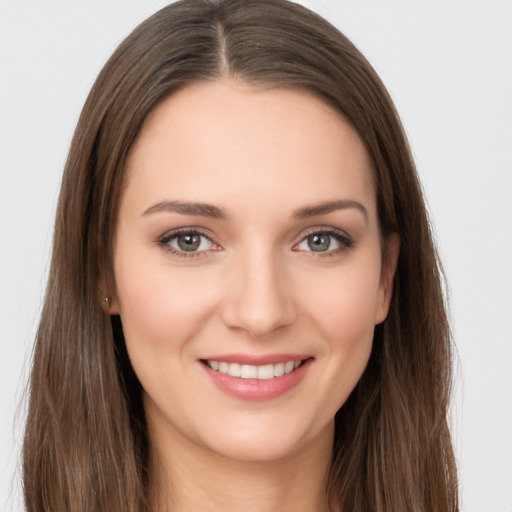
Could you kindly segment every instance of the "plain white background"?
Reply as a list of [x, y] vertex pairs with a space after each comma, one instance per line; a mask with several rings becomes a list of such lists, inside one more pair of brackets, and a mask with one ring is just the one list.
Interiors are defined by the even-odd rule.
[[[445, 1], [377, 0], [326, 0], [303, 2], [333, 22], [354, 41], [376, 68], [391, 92], [404, 121], [422, 177], [450, 287], [453, 327], [459, 355], [453, 417], [453, 429], [459, 464], [464, 512], [512, 512], [512, 195], [512, 0], [449, 0]], [[22, 511], [18, 466], [24, 411], [21, 401], [29, 365], [28, 361], [43, 296], [51, 242], [53, 217], [60, 179], [72, 133], [85, 97], [103, 63], [126, 34], [148, 15], [168, 2], [153, 0], [89, 0], [85, 3], [62, 0], [0, 0], [0, 467], [0, 511]]]

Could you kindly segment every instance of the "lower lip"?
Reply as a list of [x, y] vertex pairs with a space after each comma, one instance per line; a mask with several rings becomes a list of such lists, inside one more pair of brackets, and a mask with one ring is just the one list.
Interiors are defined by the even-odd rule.
[[201, 363], [207, 374], [218, 388], [229, 395], [246, 400], [261, 401], [273, 399], [289, 391], [299, 384], [311, 365], [313, 359], [308, 359], [301, 364], [298, 368], [291, 372], [282, 376], [267, 380], [253, 379], [244, 379], [227, 375], [211, 369], [208, 365]]

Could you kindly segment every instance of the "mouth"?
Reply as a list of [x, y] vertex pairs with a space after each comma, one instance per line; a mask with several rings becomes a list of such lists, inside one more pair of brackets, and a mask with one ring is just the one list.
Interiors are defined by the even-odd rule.
[[258, 365], [242, 364], [234, 362], [211, 360], [203, 360], [203, 363], [213, 370], [222, 374], [244, 379], [248, 379], [269, 380], [283, 376], [292, 372], [301, 366], [305, 360], [293, 360], [272, 364]]
[[238, 398], [253, 400], [268, 400], [281, 395], [298, 385], [308, 370], [315, 358], [308, 356], [291, 355], [289, 356], [276, 356], [262, 359], [239, 356], [222, 356], [217, 359], [211, 358], [199, 360], [206, 372], [217, 386], [223, 391]]

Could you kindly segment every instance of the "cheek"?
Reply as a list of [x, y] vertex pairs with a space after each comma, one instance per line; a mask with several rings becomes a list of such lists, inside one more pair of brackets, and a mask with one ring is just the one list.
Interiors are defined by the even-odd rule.
[[128, 350], [136, 356], [143, 351], [165, 351], [175, 353], [182, 348], [186, 340], [191, 338], [204, 322], [210, 313], [215, 299], [210, 288], [204, 286], [205, 279], [197, 269], [173, 269], [163, 264], [144, 263], [132, 253], [130, 258], [119, 258], [116, 268], [116, 279], [120, 313]]
[[314, 291], [307, 294], [308, 302], [303, 311], [309, 311], [310, 324], [324, 341], [321, 350], [320, 358], [327, 362], [323, 373], [321, 387], [331, 390], [319, 407], [324, 410], [318, 414], [325, 414], [326, 410], [333, 416], [346, 400], [356, 385], [365, 369], [372, 350], [374, 329], [374, 313], [378, 295], [379, 274], [377, 265], [334, 269], [328, 279], [317, 281]]
[[334, 373], [342, 377], [342, 388], [354, 386], [365, 368], [372, 348], [374, 328], [373, 317], [373, 307], [372, 294], [364, 294], [359, 290], [352, 292], [348, 289], [339, 292], [326, 305], [323, 311], [323, 322], [321, 327], [323, 335], [328, 342], [327, 347], [330, 358], [330, 364]]
[[304, 309], [310, 311], [312, 317], [317, 325], [323, 332], [325, 337], [331, 341], [338, 340], [337, 343], [350, 345], [372, 336], [374, 328], [374, 319], [379, 290], [379, 278], [378, 265], [370, 264], [369, 265], [351, 266], [346, 268], [334, 269], [332, 273], [325, 275], [320, 282], [317, 275], [315, 287], [307, 292], [303, 291], [301, 295], [307, 299], [307, 305]]

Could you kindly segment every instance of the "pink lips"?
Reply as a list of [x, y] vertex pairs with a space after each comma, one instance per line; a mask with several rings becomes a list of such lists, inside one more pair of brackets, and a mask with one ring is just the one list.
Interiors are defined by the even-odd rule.
[[[291, 354], [276, 354], [260, 356], [254, 356], [243, 354], [230, 354], [210, 357], [201, 360], [201, 365], [209, 377], [220, 390], [234, 397], [247, 400], [260, 401], [273, 399], [285, 393], [295, 387], [303, 379], [314, 359], [307, 355]], [[266, 380], [236, 377], [215, 370], [206, 365], [206, 360], [230, 363], [237, 363], [241, 365], [262, 366], [272, 364], [274, 365], [291, 361], [301, 361], [301, 365], [289, 373]]]

